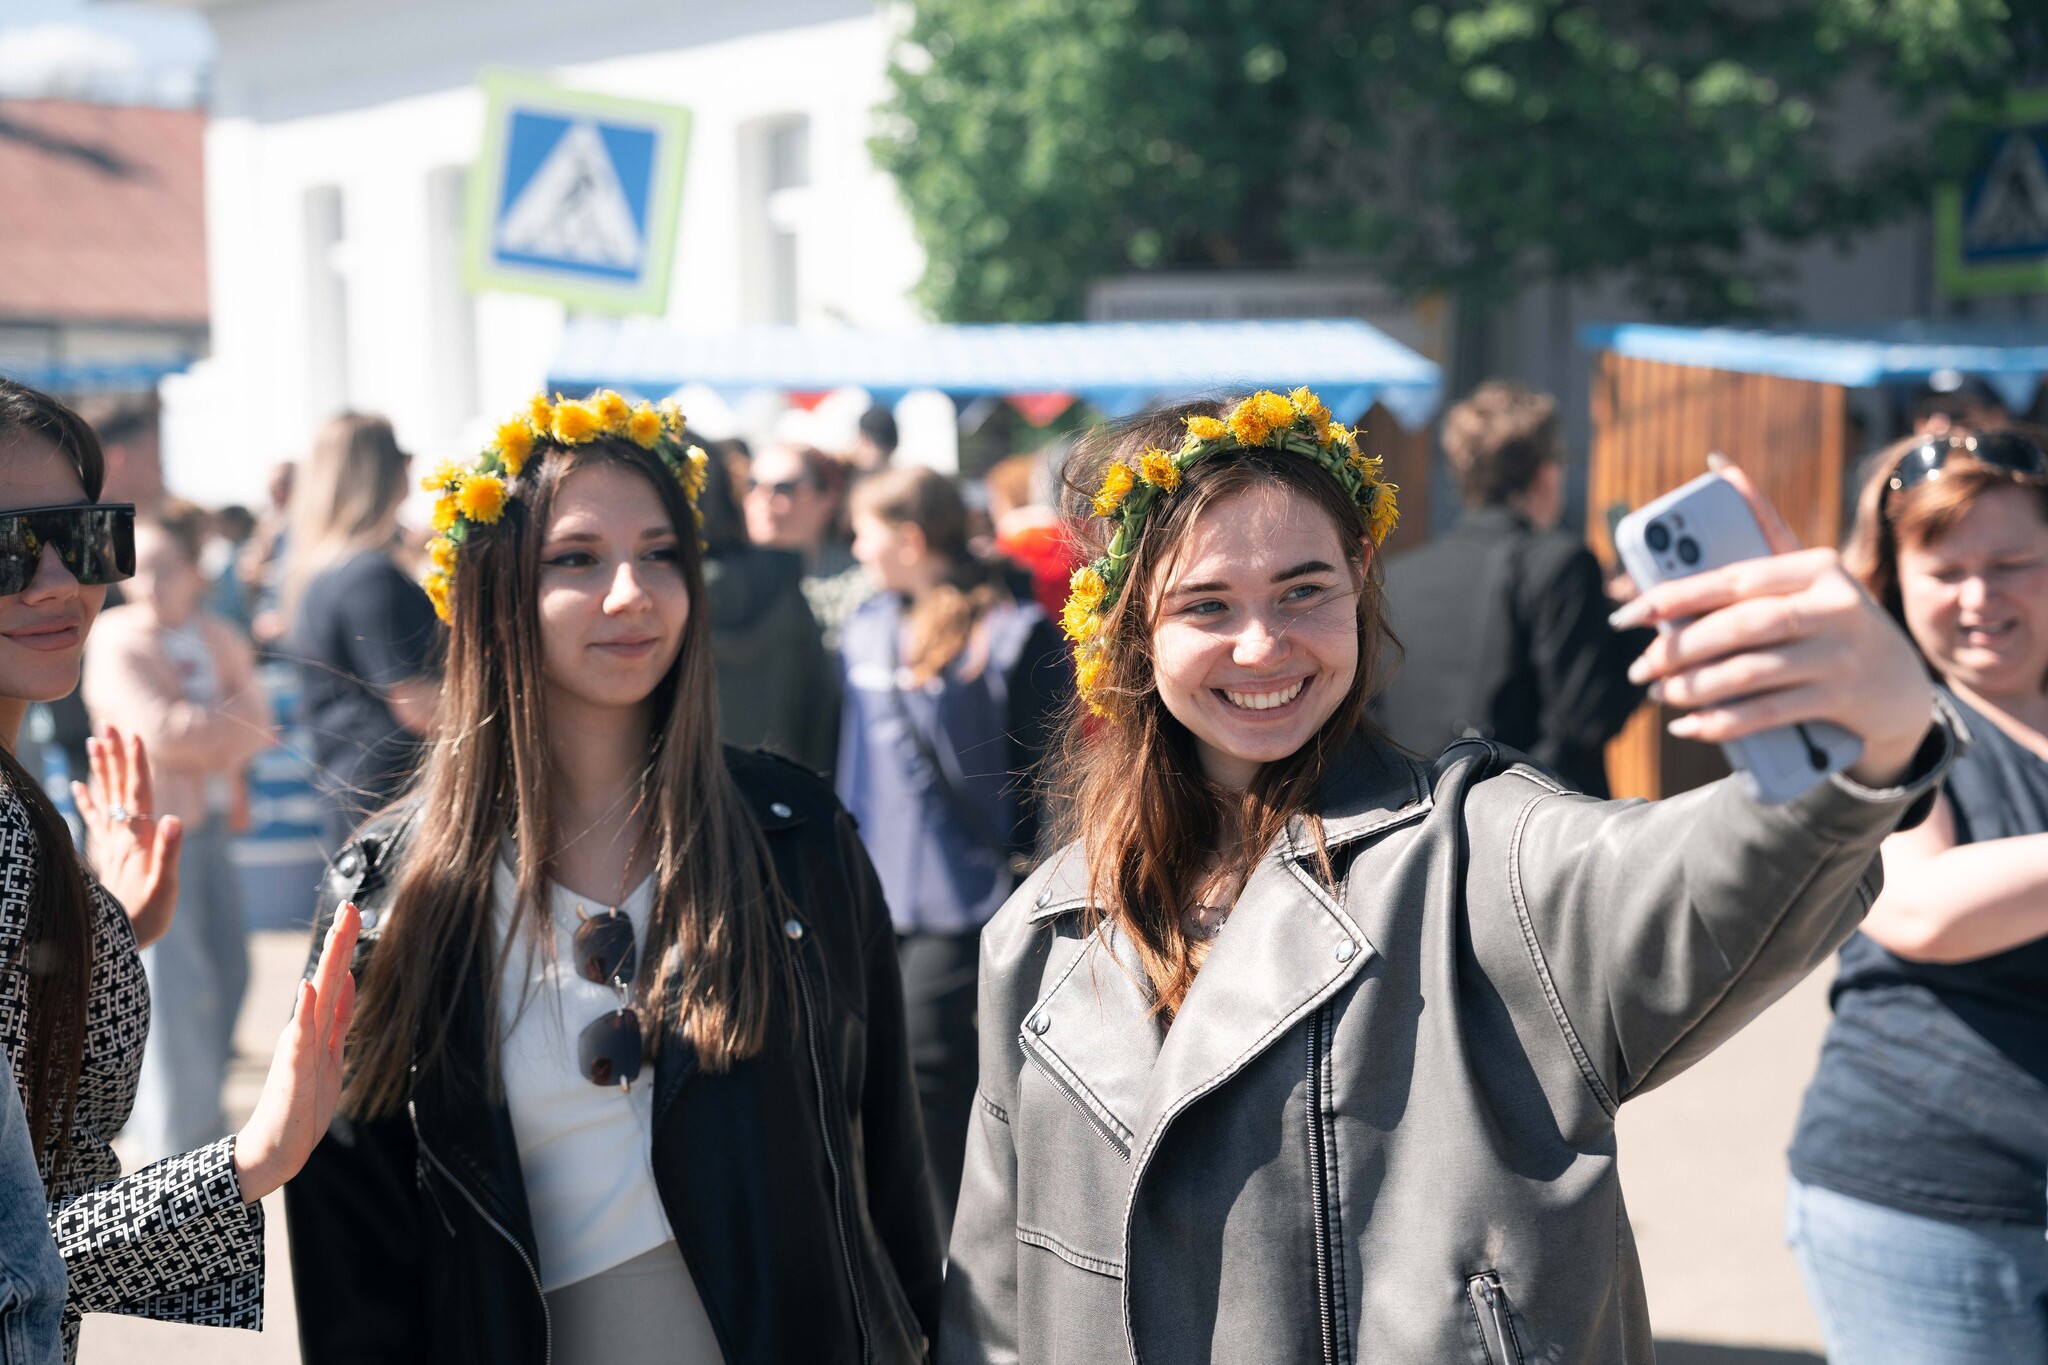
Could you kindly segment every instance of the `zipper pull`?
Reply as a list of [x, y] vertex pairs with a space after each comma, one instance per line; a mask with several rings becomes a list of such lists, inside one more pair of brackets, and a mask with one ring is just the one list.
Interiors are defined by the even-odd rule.
[[1484, 1347], [1490, 1361], [1497, 1365], [1523, 1365], [1523, 1358], [1513, 1330], [1508, 1299], [1496, 1272], [1489, 1272], [1472, 1278], [1468, 1284], [1476, 1309], [1484, 1309], [1478, 1315]]
[[454, 1240], [457, 1234], [433, 1186], [427, 1164], [428, 1154], [421, 1137], [414, 1100], [408, 1099], [407, 1104], [408, 1115], [415, 1135], [416, 1156], [415, 1161], [416, 1184], [425, 1194], [433, 1206], [449, 1239]]

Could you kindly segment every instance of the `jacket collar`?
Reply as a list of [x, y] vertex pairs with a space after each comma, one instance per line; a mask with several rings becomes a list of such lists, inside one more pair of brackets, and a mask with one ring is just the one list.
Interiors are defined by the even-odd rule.
[[[1173, 1117], [1190, 1102], [1228, 1080], [1361, 971], [1377, 951], [1351, 910], [1319, 882], [1306, 820], [1296, 820], [1257, 864], [1169, 1032], [1159, 1027], [1136, 952], [1126, 938], [1108, 925], [1089, 939], [1025, 1017], [1019, 1039], [1026, 1053], [1070, 1094], [1114, 1146], [1142, 1164]], [[1333, 853], [1420, 818], [1431, 806], [1423, 768], [1384, 745], [1359, 743], [1335, 765], [1321, 802], [1326, 844]], [[1030, 916], [1037, 922], [1074, 912], [1087, 903], [1085, 857], [1074, 845], [1050, 872]]]
[[[1350, 843], [1419, 817], [1431, 806], [1430, 769], [1382, 739], [1354, 739], [1332, 765], [1319, 802], [1326, 846], [1333, 852]], [[1085, 849], [1077, 843], [1058, 851], [1026, 918], [1035, 924], [1081, 909], [1088, 901]], [[1297, 860], [1314, 858], [1307, 819], [1299, 818], [1290, 823], [1287, 842]]]

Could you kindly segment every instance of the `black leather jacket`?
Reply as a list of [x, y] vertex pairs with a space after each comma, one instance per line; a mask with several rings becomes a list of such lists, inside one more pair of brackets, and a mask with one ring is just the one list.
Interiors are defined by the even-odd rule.
[[[798, 969], [797, 1031], [722, 1076], [696, 1071], [686, 1045], [668, 1039], [655, 1068], [653, 1167], [664, 1208], [729, 1365], [883, 1365], [926, 1360], [935, 1332], [943, 1260], [905, 1036], [894, 937], [885, 903], [851, 820], [820, 781], [792, 764], [755, 751], [726, 750], [741, 795], [760, 822], [795, 915], [788, 930]], [[550, 1358], [549, 1324], [514, 1134], [505, 1105], [435, 1069], [416, 1070], [406, 1112], [372, 1121], [337, 1120], [285, 1195], [301, 1344], [308, 1365], [366, 1362], [545, 1364]], [[366, 958], [394, 891], [408, 816], [376, 822], [337, 857], [321, 888], [315, 947], [340, 903], [352, 897], [365, 914]], [[460, 1004], [453, 1047], [479, 1056], [487, 1038], [482, 982], [457, 964], [442, 969]]]

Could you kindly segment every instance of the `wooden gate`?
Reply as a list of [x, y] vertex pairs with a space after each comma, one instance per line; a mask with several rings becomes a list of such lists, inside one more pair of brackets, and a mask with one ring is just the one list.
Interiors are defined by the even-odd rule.
[[[1705, 455], [1718, 450], [1738, 462], [1808, 545], [1838, 545], [1843, 525], [1846, 404], [1841, 386], [1624, 358], [1608, 351], [1597, 358], [1591, 401], [1593, 435], [1588, 474], [1588, 540], [1604, 564], [1615, 561], [1606, 523], [1610, 506], [1638, 507], [1705, 471]], [[1714, 747], [1673, 738], [1663, 729], [1670, 713], [1646, 702], [1606, 750], [1610, 785], [1615, 796], [1661, 797], [1702, 785], [1729, 771]]]
[[1400, 524], [1389, 541], [1391, 553], [1417, 548], [1428, 539], [1430, 512], [1432, 436], [1427, 424], [1413, 432], [1403, 428], [1386, 408], [1376, 403], [1358, 423], [1358, 444], [1365, 453], [1385, 458], [1383, 476], [1399, 488]]

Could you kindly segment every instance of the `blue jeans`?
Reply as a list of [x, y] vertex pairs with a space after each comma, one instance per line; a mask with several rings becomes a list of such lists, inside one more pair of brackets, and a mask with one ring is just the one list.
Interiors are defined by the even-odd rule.
[[58, 1365], [62, 1358], [61, 1320], [68, 1287], [66, 1271], [51, 1234], [47, 1218], [47, 1204], [23, 1109], [10, 1068], [0, 1053], [0, 1365]]
[[248, 981], [248, 953], [240, 884], [231, 861], [225, 821], [211, 816], [184, 835], [178, 902], [169, 932], [142, 954], [151, 997], [151, 1021], [134, 1107], [125, 1131], [136, 1167], [203, 1146], [228, 1133], [220, 1099], [232, 1053], [233, 1031]]
[[1788, 1192], [1786, 1239], [1797, 1255], [1808, 1294], [1826, 1337], [1830, 1365], [2041, 1365], [2048, 1360], [2048, 1239], [2043, 1226], [1941, 1219], [1894, 1209], [1793, 1181]]

